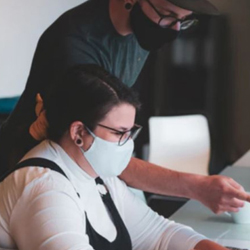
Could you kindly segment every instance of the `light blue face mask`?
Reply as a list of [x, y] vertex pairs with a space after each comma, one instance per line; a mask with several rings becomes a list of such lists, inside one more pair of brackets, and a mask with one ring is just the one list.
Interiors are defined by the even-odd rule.
[[94, 170], [98, 176], [105, 177], [112, 177], [119, 176], [124, 170], [127, 166], [132, 156], [134, 148], [134, 141], [130, 138], [123, 146], [119, 146], [117, 142], [111, 142], [104, 140], [97, 136], [87, 128], [86, 128], [90, 134], [95, 138], [90, 148], [86, 151], [80, 148], [84, 156]]

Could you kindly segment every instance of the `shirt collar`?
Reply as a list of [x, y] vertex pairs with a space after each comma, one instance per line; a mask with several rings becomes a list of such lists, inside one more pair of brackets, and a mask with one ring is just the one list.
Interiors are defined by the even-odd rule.
[[60, 145], [52, 141], [48, 140], [46, 142], [49, 148], [53, 149], [53, 150], [57, 157], [56, 158], [56, 162], [62, 169], [69, 178], [69, 179], [73, 179], [71, 178], [76, 177], [79, 181], [83, 181], [94, 180], [94, 178], [92, 177], [87, 173], [74, 161], [70, 157], [64, 150]]

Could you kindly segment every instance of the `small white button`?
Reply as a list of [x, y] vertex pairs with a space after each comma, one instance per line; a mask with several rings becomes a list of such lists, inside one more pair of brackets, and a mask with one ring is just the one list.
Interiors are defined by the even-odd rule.
[[100, 184], [97, 184], [97, 186], [98, 190], [101, 195], [106, 195], [107, 194], [107, 190], [105, 186]]

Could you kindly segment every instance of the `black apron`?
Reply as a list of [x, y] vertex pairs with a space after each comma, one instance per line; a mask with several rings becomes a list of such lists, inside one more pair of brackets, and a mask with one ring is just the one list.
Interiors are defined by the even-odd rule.
[[[108, 191], [105, 195], [101, 195], [103, 201], [109, 213], [112, 217], [112, 220], [115, 226], [117, 231], [117, 235], [114, 241], [110, 242], [105, 238], [98, 234], [91, 225], [87, 217], [87, 215], [85, 212], [86, 218], [86, 233], [88, 236], [90, 245], [96, 250], [132, 250], [132, 245], [130, 237], [126, 227]], [[52, 170], [60, 173], [68, 179], [66, 175], [58, 165], [52, 161], [42, 158], [31, 158], [21, 162], [13, 169], [0, 178], [0, 182], [4, 180], [8, 175], [16, 170], [24, 167], [37, 166], [48, 168]], [[104, 185], [104, 181], [99, 177], [95, 180], [97, 184]], [[80, 199], [79, 192], [77, 194]]]

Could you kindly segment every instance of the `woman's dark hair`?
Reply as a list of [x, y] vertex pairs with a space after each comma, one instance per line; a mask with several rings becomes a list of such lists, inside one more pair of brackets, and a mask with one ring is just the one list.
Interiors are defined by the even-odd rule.
[[48, 95], [44, 99], [44, 105], [49, 126], [48, 131], [48, 138], [57, 142], [69, 128], [73, 121], [82, 121], [89, 129], [93, 130], [96, 126], [106, 115], [113, 107], [123, 103], [127, 103], [133, 105], [137, 111], [140, 107], [137, 94], [124, 84], [120, 80], [109, 73], [99, 66], [85, 64], [87, 65], [79, 65], [70, 69], [58, 83], [53, 86]]

